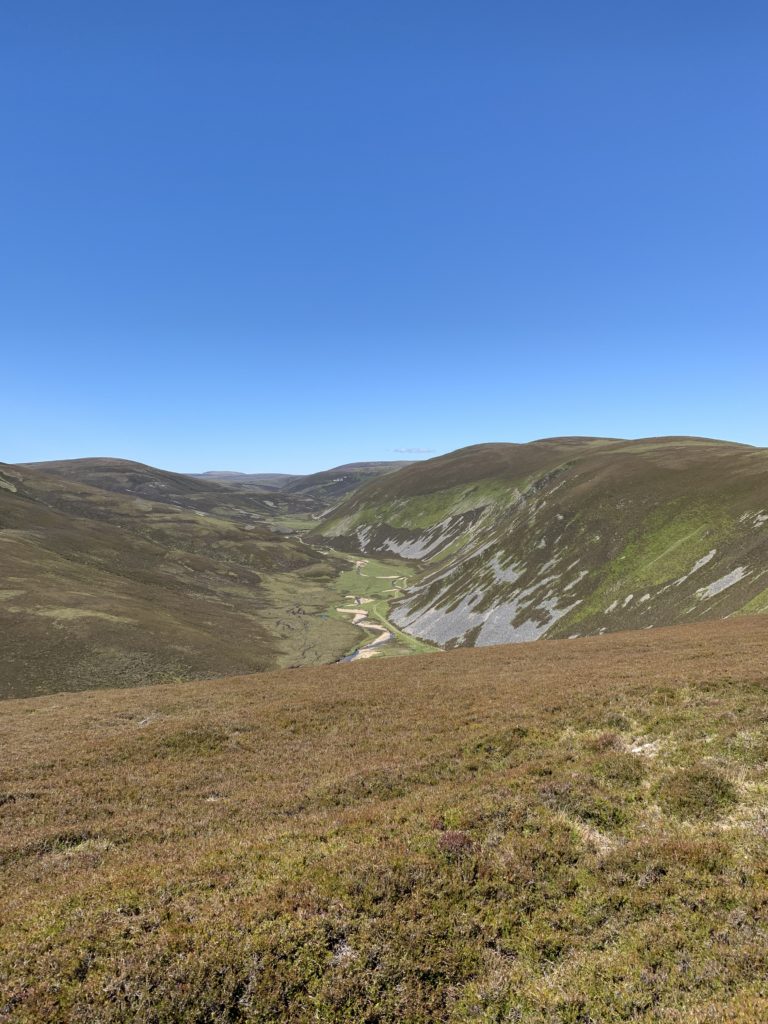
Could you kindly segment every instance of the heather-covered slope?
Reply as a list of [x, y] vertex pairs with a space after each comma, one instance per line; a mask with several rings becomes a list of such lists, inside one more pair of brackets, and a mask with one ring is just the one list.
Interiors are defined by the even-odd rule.
[[335, 660], [355, 645], [360, 632], [345, 622], [325, 619], [326, 609], [338, 600], [329, 585], [346, 564], [266, 528], [255, 514], [234, 504], [222, 506], [214, 493], [213, 513], [100, 489], [26, 468], [0, 464], [0, 697], [261, 670], [280, 665]]
[[176, 1024], [180, 1022], [462, 1024], [518, 1021], [530, 1024], [757, 1024], [768, 1019], [768, 881], [765, 858], [768, 643], [764, 620], [746, 618], [691, 627], [314, 668], [243, 678], [6, 702], [0, 722], [0, 1016], [14, 1024]]
[[180, 474], [124, 459], [106, 458], [85, 458], [45, 462], [20, 464], [18, 469], [27, 469], [105, 490], [231, 517], [255, 516], [268, 521], [281, 514], [315, 513], [367, 483], [411, 464], [405, 461], [351, 463], [308, 475], [273, 474], [249, 474], [211, 471], [201, 474]]
[[445, 645], [481, 645], [647, 627], [768, 610], [768, 450], [698, 438], [664, 438], [629, 441], [588, 438], [556, 438], [523, 445], [479, 445], [424, 462], [364, 487], [330, 511], [317, 532], [336, 546], [374, 554], [393, 554], [420, 561], [421, 577], [391, 613], [392, 621], [412, 634]]
[[24, 469], [95, 488], [146, 500], [209, 513], [246, 522], [270, 520], [279, 512], [297, 513], [318, 511], [318, 503], [299, 497], [277, 499], [271, 490], [253, 486], [249, 487], [233, 486], [231, 479], [214, 479], [208, 474], [194, 476], [176, 473], [128, 460], [109, 458], [85, 458], [38, 463], [18, 464], [18, 470]]
[[310, 474], [298, 475], [271, 473], [248, 474], [224, 471], [209, 471], [205, 473], [192, 475], [192, 479], [219, 483], [240, 490], [254, 490], [280, 494], [284, 502], [290, 497], [312, 499], [324, 507], [352, 492], [364, 484], [411, 464], [407, 461], [385, 461], [381, 462], [360, 462], [347, 464]]
[[304, 476], [296, 477], [284, 485], [282, 489], [285, 494], [311, 496], [327, 505], [356, 490], [368, 482], [387, 477], [394, 472], [410, 465], [408, 461], [393, 461], [389, 462], [361, 462], [347, 464]]

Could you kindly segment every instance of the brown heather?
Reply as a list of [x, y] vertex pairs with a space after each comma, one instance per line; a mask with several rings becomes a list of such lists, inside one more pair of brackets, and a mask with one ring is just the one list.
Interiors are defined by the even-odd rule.
[[0, 710], [0, 857], [2, 865], [0, 1020], [18, 1022], [376, 1022], [454, 1022], [743, 1024], [768, 1020], [768, 774], [768, 620], [745, 618], [721, 623], [281, 672], [202, 683], [66, 694], [5, 702]]

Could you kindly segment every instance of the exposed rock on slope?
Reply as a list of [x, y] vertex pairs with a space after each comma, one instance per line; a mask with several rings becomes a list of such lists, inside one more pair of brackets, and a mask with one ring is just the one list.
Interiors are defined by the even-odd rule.
[[416, 636], [447, 646], [482, 645], [655, 626], [768, 610], [768, 450], [698, 438], [664, 438], [629, 441], [587, 438], [558, 438], [521, 445], [479, 445], [424, 462], [362, 488], [328, 514], [318, 531], [337, 546], [372, 554], [394, 554], [421, 562], [422, 574], [390, 616], [397, 625]]

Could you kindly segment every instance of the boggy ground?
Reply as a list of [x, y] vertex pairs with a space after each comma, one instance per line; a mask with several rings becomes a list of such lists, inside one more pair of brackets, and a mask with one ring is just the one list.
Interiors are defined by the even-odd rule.
[[50, 696], [4, 702], [0, 719], [0, 897], [0, 1020], [18, 1022], [431, 1021], [599, 1022], [752, 1023], [768, 1019], [768, 879], [767, 874], [768, 628], [764, 617], [572, 641], [556, 641], [280, 672], [220, 681]]

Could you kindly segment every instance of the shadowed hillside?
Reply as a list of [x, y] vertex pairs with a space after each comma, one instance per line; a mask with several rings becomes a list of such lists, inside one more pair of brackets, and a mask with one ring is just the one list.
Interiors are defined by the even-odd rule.
[[316, 500], [323, 508], [370, 481], [412, 464], [407, 461], [386, 462], [361, 462], [347, 464], [311, 474], [299, 475], [272, 473], [249, 474], [223, 471], [209, 471], [191, 478], [217, 482], [239, 489], [250, 489], [272, 492], [280, 492], [285, 499], [288, 495]]
[[200, 474], [179, 474], [123, 459], [105, 458], [86, 458], [35, 463], [19, 464], [19, 469], [28, 469], [106, 490], [172, 504], [179, 507], [201, 509], [219, 514], [246, 513], [269, 519], [280, 514], [296, 514], [317, 512], [369, 482], [410, 465], [407, 461], [353, 463], [308, 475], [298, 475], [271, 473], [251, 474], [223, 471], [211, 471]]
[[394, 554], [419, 563], [419, 575], [390, 615], [393, 622], [411, 634], [444, 645], [482, 645], [641, 628], [768, 610], [768, 451], [738, 444], [694, 438], [656, 438], [631, 441], [591, 438], [555, 438], [522, 445], [479, 445], [424, 462], [366, 486], [332, 509], [315, 532], [337, 547], [374, 554]]
[[268, 674], [257, 677], [8, 701], [0, 718], [0, 900], [0, 1016], [16, 1024], [211, 1021], [271, 1022], [364, 1021], [452, 1022], [750, 1024], [768, 1019], [765, 863], [768, 642], [764, 618], [719, 623]]

